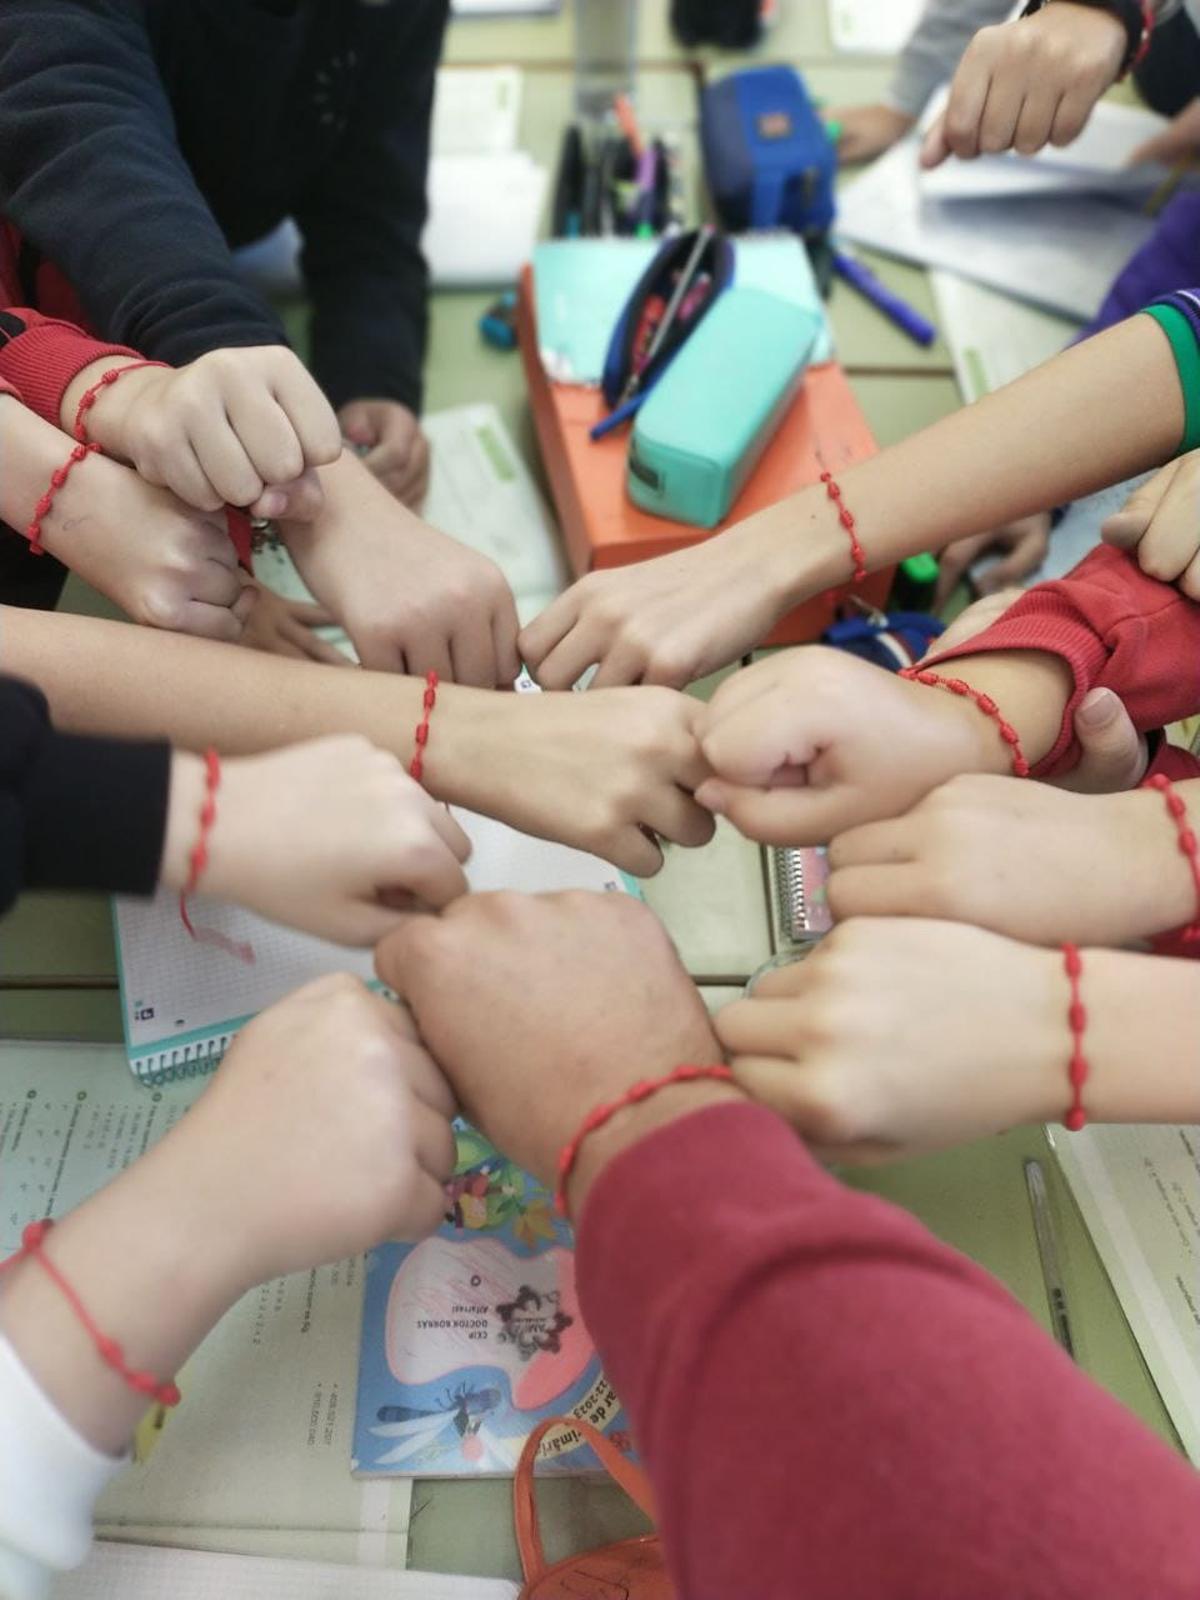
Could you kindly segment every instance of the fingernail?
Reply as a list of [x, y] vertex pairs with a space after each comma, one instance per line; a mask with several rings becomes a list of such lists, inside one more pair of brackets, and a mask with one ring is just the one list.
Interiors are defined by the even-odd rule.
[[1088, 728], [1098, 729], [1113, 721], [1118, 712], [1120, 704], [1116, 695], [1110, 689], [1100, 688], [1089, 693], [1082, 701], [1076, 713], [1076, 720]]
[[712, 780], [706, 780], [695, 790], [694, 797], [699, 804], [715, 815], [724, 815], [724, 797], [720, 785]]

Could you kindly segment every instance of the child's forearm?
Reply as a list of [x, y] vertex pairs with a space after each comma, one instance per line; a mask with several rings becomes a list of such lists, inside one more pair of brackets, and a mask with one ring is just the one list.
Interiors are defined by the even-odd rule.
[[[306, 663], [187, 636], [92, 618], [5, 608], [0, 613], [0, 663], [5, 671], [34, 682], [48, 698], [54, 723], [63, 731], [131, 738], [168, 738], [172, 744], [198, 753], [211, 744], [227, 755], [251, 754], [334, 733], [357, 732], [406, 761], [411, 757], [425, 687], [419, 679]], [[489, 761], [472, 755], [482, 750], [484, 736], [498, 733], [515, 697], [445, 685], [439, 689], [436, 716], [425, 758], [424, 781], [437, 798], [486, 811]]]
[[[938, 550], [959, 538], [1065, 502], [1166, 461], [1178, 450], [1184, 432], [1184, 405], [1177, 367], [1166, 335], [1151, 317], [1140, 315], [1061, 354], [1020, 379], [837, 476], [871, 569], [877, 569], [925, 549]], [[815, 485], [746, 520], [741, 529], [769, 534], [776, 589], [794, 603], [828, 586], [846, 582], [851, 572], [850, 543], [822, 487]]]
[[1090, 1118], [1095, 1122], [1151, 1122], [1193, 1124], [1200, 1121], [1200, 962], [1103, 950], [1084, 951], [1081, 996], [1089, 1017], [1083, 1046], [1091, 1069], [1082, 1096]]
[[[0, 518], [11, 527], [24, 531], [30, 521], [37, 503], [46, 490], [53, 474], [68, 458], [73, 442], [27, 407], [14, 395], [0, 392], [0, 448], [4, 467], [0, 474]], [[54, 508], [43, 521], [46, 547], [52, 547], [51, 531], [56, 521]], [[80, 473], [86, 472], [93, 462], [80, 463]]]

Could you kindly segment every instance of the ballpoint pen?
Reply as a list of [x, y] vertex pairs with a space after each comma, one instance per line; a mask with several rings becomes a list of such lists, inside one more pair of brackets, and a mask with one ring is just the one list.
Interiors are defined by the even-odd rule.
[[834, 271], [917, 343], [925, 347], [931, 345], [937, 337], [936, 327], [902, 299], [891, 291], [857, 258], [839, 249], [833, 249], [831, 256]]
[[1074, 1359], [1075, 1353], [1064, 1284], [1062, 1278], [1057, 1239], [1052, 1219], [1044, 1169], [1038, 1160], [1030, 1158], [1024, 1161], [1024, 1173], [1031, 1206], [1038, 1250], [1055, 1337], [1067, 1354]]

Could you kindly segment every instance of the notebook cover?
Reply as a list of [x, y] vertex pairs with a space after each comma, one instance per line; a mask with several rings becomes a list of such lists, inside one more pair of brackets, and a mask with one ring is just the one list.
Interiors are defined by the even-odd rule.
[[[527, 1437], [541, 1420], [558, 1415], [583, 1416], [625, 1450], [631, 1449], [624, 1410], [604, 1375], [578, 1305], [571, 1229], [554, 1211], [551, 1195], [535, 1179], [505, 1159], [473, 1129], [459, 1125], [457, 1172], [448, 1189], [446, 1220], [434, 1236], [415, 1245], [385, 1244], [368, 1256], [352, 1470], [363, 1476], [475, 1477], [513, 1474]], [[563, 1428], [549, 1435], [538, 1469], [553, 1474], [598, 1470], [597, 1460], [575, 1431]]]
[[[693, 529], [638, 509], [624, 491], [628, 429], [593, 443], [588, 431], [606, 412], [599, 390], [550, 382], [539, 357], [532, 270], [524, 269], [518, 299], [518, 331], [536, 429], [572, 569], [576, 575], [659, 556], [692, 545], [817, 481], [823, 464], [835, 474], [875, 453], [876, 445], [843, 371], [835, 362], [810, 368], [797, 398], [726, 520], [713, 530]], [[813, 641], [835, 620], [835, 607], [849, 587], [820, 594], [788, 614], [762, 643], [774, 646]], [[874, 574], [854, 592], [882, 609], [891, 586], [893, 568]]]

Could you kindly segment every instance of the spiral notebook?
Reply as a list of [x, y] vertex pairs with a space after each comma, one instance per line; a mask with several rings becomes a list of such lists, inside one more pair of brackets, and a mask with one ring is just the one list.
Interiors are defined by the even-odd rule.
[[825, 848], [777, 847], [770, 850], [770, 888], [775, 910], [776, 944], [778, 949], [813, 943], [832, 929], [832, 918], [826, 892], [828, 868]]
[[[114, 915], [125, 1040], [131, 1069], [143, 1083], [158, 1084], [211, 1071], [218, 1065], [240, 1027], [259, 1012], [314, 978], [333, 972], [348, 972], [374, 983], [372, 950], [347, 949], [283, 927], [242, 909], [198, 896], [192, 903], [194, 924], [221, 938], [221, 946], [193, 941], [180, 920], [177, 895], [162, 891], [153, 899], [114, 898]], [[472, 840], [473, 850], [466, 874], [474, 891], [514, 889], [532, 893], [580, 889], [637, 892], [634, 884], [603, 860], [566, 846], [532, 838], [490, 818], [455, 810], [455, 815]]]

